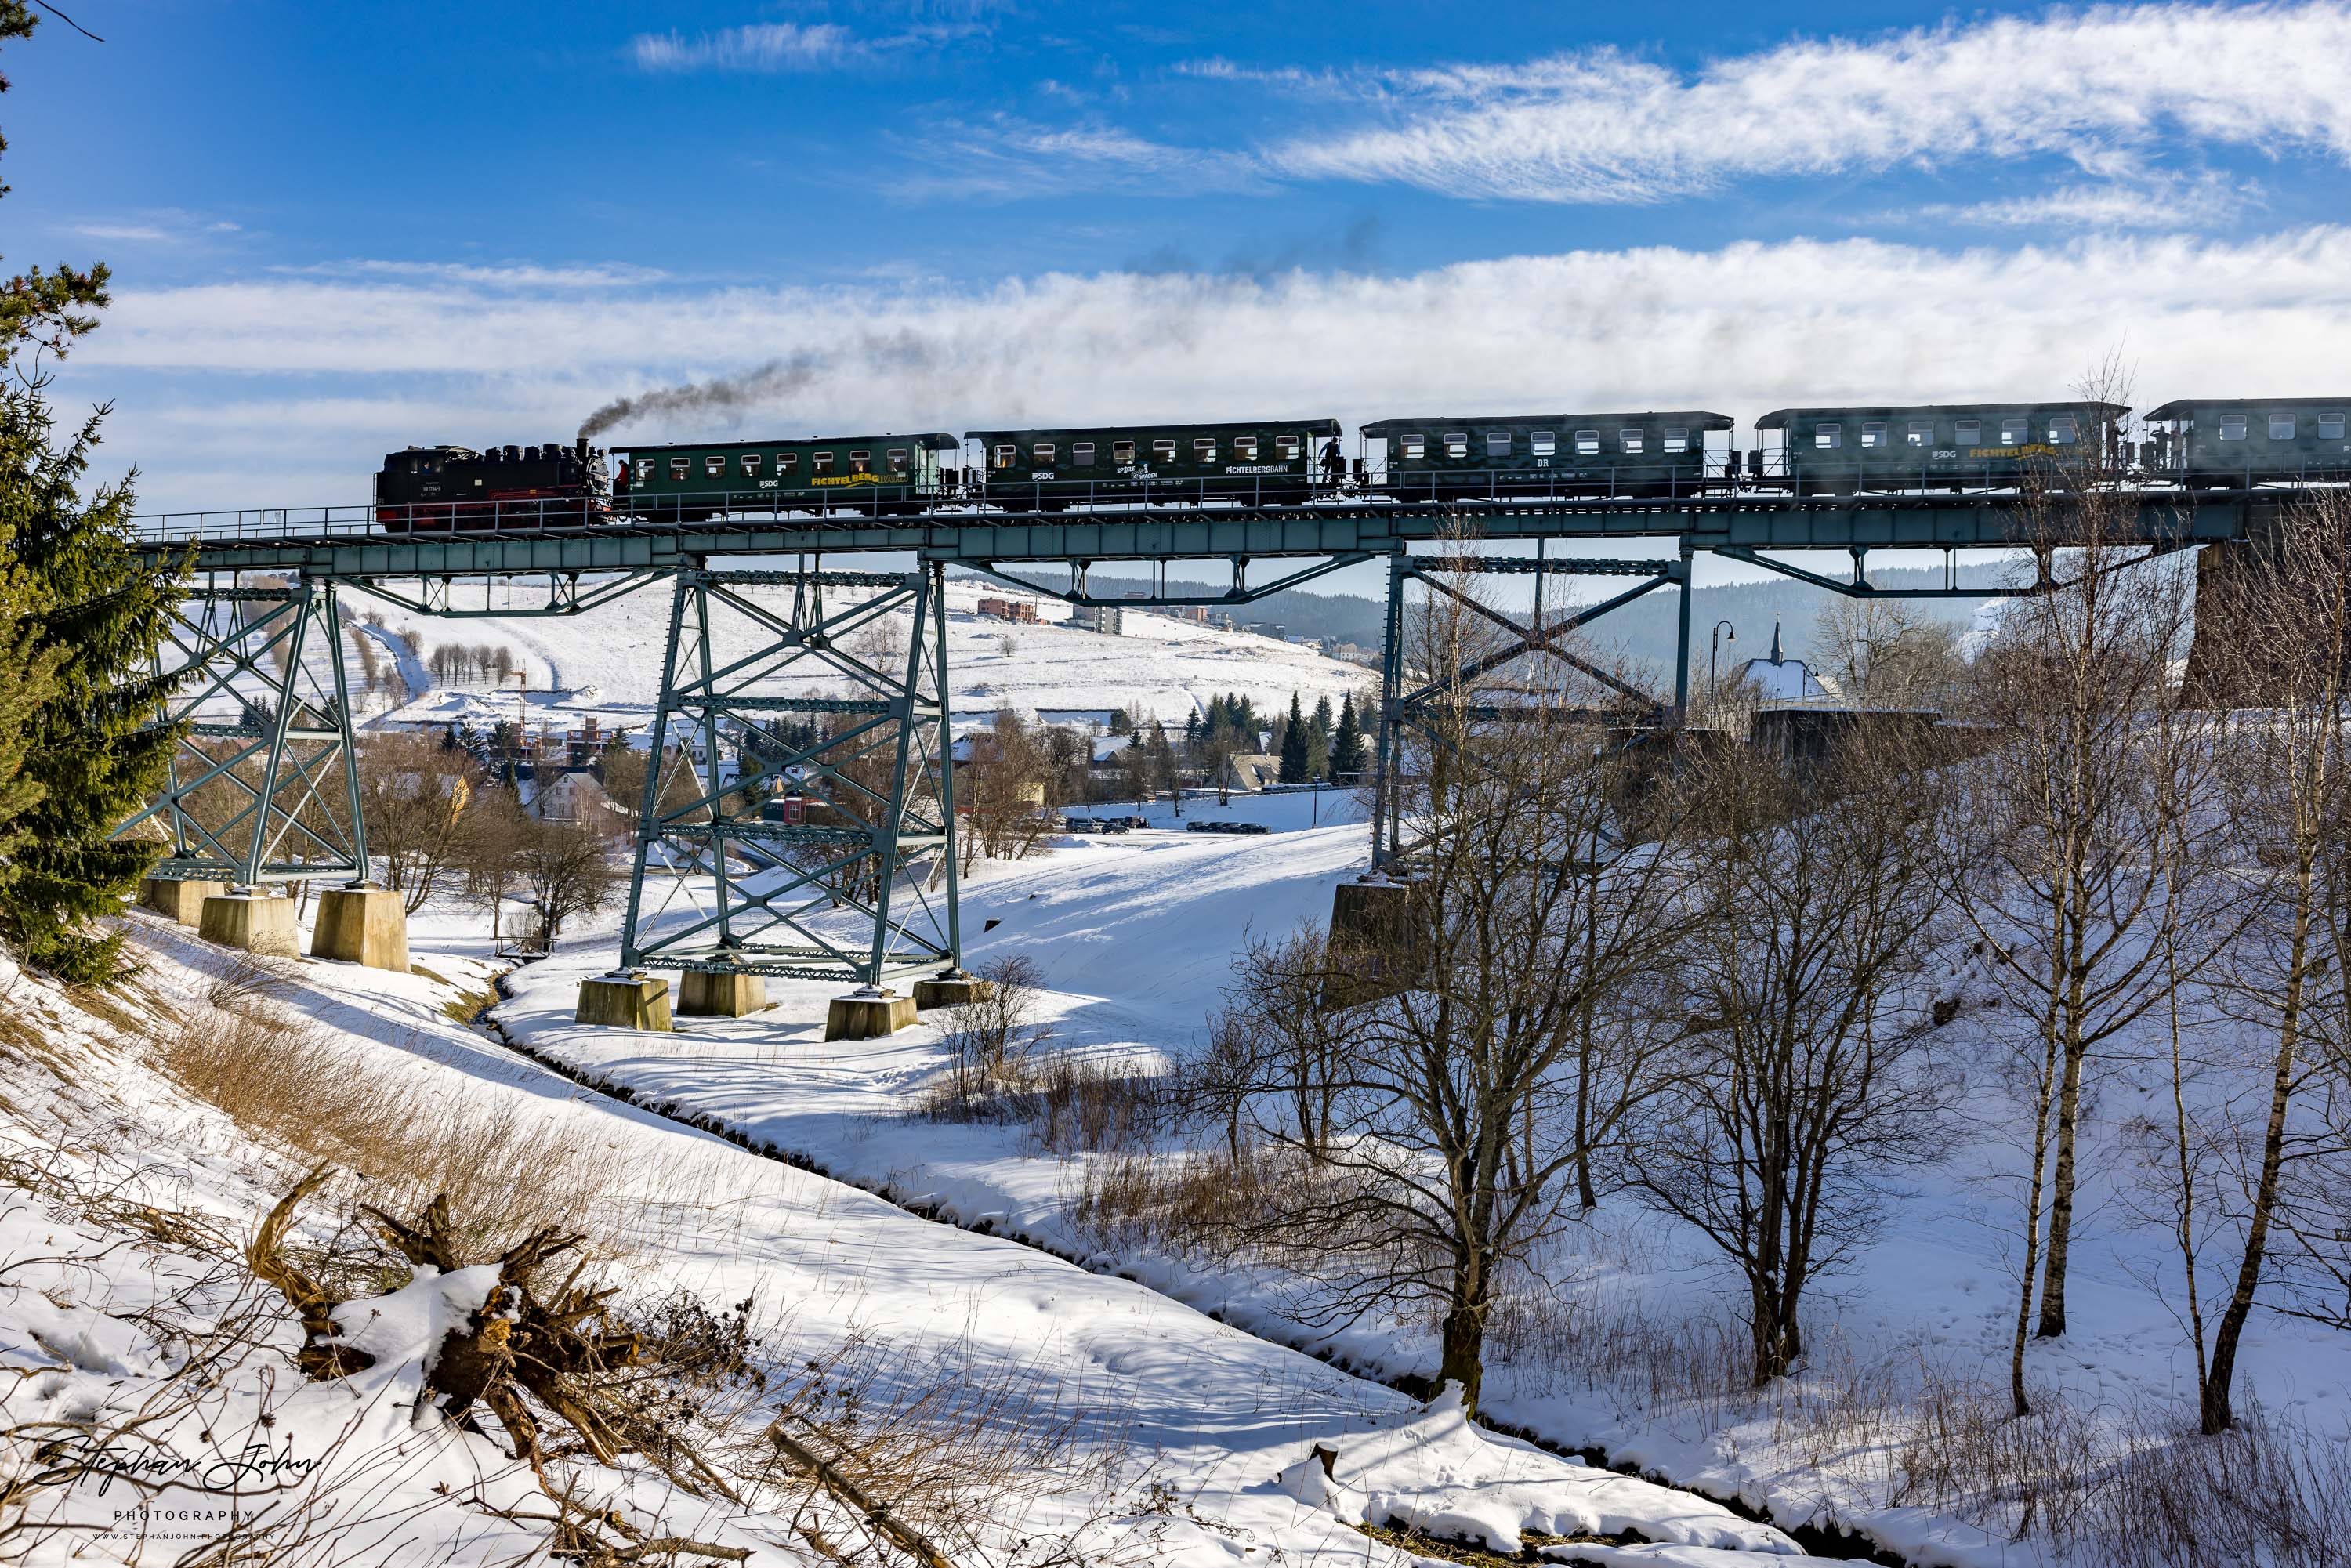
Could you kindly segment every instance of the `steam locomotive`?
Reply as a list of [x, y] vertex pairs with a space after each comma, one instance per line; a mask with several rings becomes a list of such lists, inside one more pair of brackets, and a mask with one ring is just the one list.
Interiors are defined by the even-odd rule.
[[1705, 411], [1391, 418], [1362, 426], [1353, 464], [1339, 454], [1340, 425], [1329, 419], [968, 431], [630, 446], [613, 476], [588, 440], [521, 447], [414, 446], [389, 455], [376, 479], [376, 518], [389, 531], [629, 522], [694, 524], [727, 512], [903, 517], [959, 507], [1050, 512], [1104, 505], [1296, 505], [1324, 497], [1472, 504], [1484, 498], [1653, 499], [1728, 495], [1967, 494], [2012, 489], [2038, 466], [2192, 490], [2351, 481], [2350, 397], [2173, 401], [2147, 413], [2140, 441], [2127, 440], [2129, 408], [2102, 402], [1792, 407], [1758, 417], [1743, 449], [1729, 416]]
[[492, 446], [478, 451], [459, 445], [413, 446], [388, 455], [375, 479], [374, 513], [378, 525], [392, 532], [496, 528], [503, 520], [587, 525], [609, 520], [612, 513], [612, 488], [603, 453], [582, 437], [572, 444]]

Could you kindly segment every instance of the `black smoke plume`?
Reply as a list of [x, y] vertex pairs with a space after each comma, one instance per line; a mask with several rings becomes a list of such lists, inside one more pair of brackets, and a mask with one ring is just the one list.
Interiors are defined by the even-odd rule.
[[960, 365], [946, 350], [910, 330], [858, 333], [824, 354], [804, 351], [771, 361], [741, 374], [655, 390], [614, 399], [591, 413], [580, 424], [578, 435], [590, 439], [623, 422], [643, 416], [716, 414], [736, 415], [751, 410], [777, 408], [818, 389], [830, 375], [853, 369], [889, 372], [888, 405], [902, 412], [969, 400], [976, 365]]
[[815, 355], [806, 352], [768, 362], [739, 375], [650, 391], [614, 399], [588, 414], [579, 428], [578, 436], [590, 439], [625, 421], [639, 417], [674, 414], [731, 413], [777, 402], [806, 389], [817, 380], [823, 362]]

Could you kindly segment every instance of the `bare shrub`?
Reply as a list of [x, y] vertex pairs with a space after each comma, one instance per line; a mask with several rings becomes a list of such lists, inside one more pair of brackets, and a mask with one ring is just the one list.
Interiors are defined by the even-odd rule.
[[988, 1071], [1002, 1065], [1015, 1055], [1040, 1048], [1050, 1036], [1050, 1028], [1036, 1019], [1043, 972], [1032, 959], [1021, 955], [1009, 955], [981, 965], [976, 972], [984, 983], [973, 999], [941, 1009], [941, 1039], [958, 1071]]

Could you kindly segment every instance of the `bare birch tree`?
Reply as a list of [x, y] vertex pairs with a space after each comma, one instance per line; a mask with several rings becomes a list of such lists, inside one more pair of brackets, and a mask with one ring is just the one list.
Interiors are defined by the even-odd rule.
[[[2351, 1169], [2343, 1110], [2351, 1090], [2351, 997], [2344, 970], [2351, 951], [2351, 499], [2335, 491], [2291, 507], [2264, 537], [2226, 548], [2228, 570], [2208, 573], [2200, 618], [2221, 650], [2199, 650], [2242, 707], [2230, 726], [2227, 810], [2237, 865], [2259, 895], [2214, 981], [2225, 1010], [2269, 1042], [2240, 1100], [2251, 1113], [2232, 1119], [2224, 1146], [2234, 1179], [2223, 1188], [2238, 1257], [2206, 1351], [2199, 1342], [2201, 1430], [2217, 1434], [2234, 1424], [2231, 1387], [2244, 1330], [2259, 1301], [2273, 1235], [2283, 1219], [2294, 1230], [2285, 1258], [2288, 1308], [2351, 1327], [2342, 1287], [2351, 1282], [2343, 1237], [2351, 1233], [2351, 1203], [2342, 1196]], [[2321, 1101], [2317, 1114], [2295, 1112], [2313, 1097]]]
[[[2172, 674], [2189, 652], [2193, 580], [2188, 559], [2135, 544], [2136, 505], [2097, 486], [2095, 472], [2074, 467], [2032, 475], [2023, 510], [2032, 532], [2035, 591], [2011, 601], [1969, 684], [1968, 716], [1998, 739], [1983, 760], [1961, 771], [1945, 818], [1949, 891], [1983, 944], [1993, 978], [2034, 1031], [2017, 1042], [2031, 1071], [2031, 1125], [2018, 1339], [2011, 1354], [2013, 1395], [2022, 1413], [2023, 1336], [2064, 1334], [2085, 1095], [2099, 1050], [2166, 996], [2165, 939], [2188, 905], [2153, 847], [2168, 841], [2186, 796], [2175, 785], [2195, 743], [2181, 726], [2150, 721], [2179, 699]], [[2037, 1328], [2031, 1321], [2036, 1267], [2041, 1302]]]

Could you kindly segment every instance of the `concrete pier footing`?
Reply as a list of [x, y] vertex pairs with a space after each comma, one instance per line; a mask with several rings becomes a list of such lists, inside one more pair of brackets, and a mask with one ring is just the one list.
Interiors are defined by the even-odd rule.
[[926, 1011], [935, 1008], [970, 1003], [984, 999], [993, 995], [993, 982], [957, 970], [946, 972], [934, 977], [917, 981], [913, 988], [913, 997], [917, 1010]]
[[299, 953], [293, 899], [283, 894], [247, 890], [234, 890], [204, 898], [198, 926], [199, 935], [204, 940], [263, 956], [298, 957]]
[[831, 999], [829, 1006], [824, 1039], [828, 1040], [883, 1038], [916, 1022], [917, 1004], [912, 996], [899, 996], [886, 988], [869, 988]]
[[311, 956], [351, 962], [363, 966], [405, 973], [410, 969], [403, 895], [389, 889], [352, 887], [323, 891], [311, 942]]
[[666, 978], [637, 972], [623, 971], [580, 980], [575, 1019], [580, 1023], [656, 1032], [670, 1032], [673, 1027], [670, 988]]
[[225, 894], [228, 884], [221, 881], [149, 879], [141, 880], [138, 902], [140, 905], [186, 926], [200, 926], [204, 899]]
[[768, 1004], [763, 977], [754, 974], [687, 971], [683, 975], [675, 1011], [684, 1016], [741, 1017], [764, 1009]]

